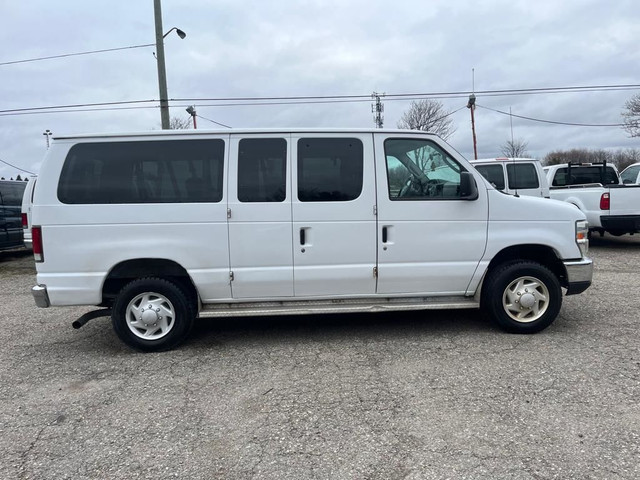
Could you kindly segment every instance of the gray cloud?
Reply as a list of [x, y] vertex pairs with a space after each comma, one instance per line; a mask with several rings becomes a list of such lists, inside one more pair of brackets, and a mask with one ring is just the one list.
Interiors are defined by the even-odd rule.
[[[375, 91], [391, 93], [470, 91], [471, 69], [475, 68], [475, 90], [637, 83], [640, 58], [636, 44], [640, 34], [640, 12], [635, 1], [517, 1], [495, 0], [482, 2], [454, 1], [268, 1], [193, 0], [189, 2], [163, 1], [164, 30], [176, 25], [188, 33], [185, 41], [172, 34], [165, 42], [170, 98], [210, 98], [248, 96], [333, 95], [365, 95]], [[155, 42], [152, 2], [112, 2], [99, 9], [94, 3], [69, 0], [62, 5], [36, 0], [28, 2], [0, 2], [4, 23], [0, 38], [3, 47], [0, 62]], [[0, 67], [0, 110], [41, 106], [153, 99], [158, 98], [156, 65], [152, 47]], [[158, 108], [13, 116], [0, 116], [0, 158], [35, 172], [45, 151], [44, 129], [59, 133], [139, 131], [160, 127]], [[197, 108], [200, 115], [233, 126], [336, 126], [373, 127], [369, 102], [297, 105], [210, 107], [203, 102]], [[478, 97], [478, 104], [528, 117], [582, 123], [620, 123], [624, 102], [638, 90], [523, 96]], [[539, 157], [552, 150], [577, 147], [604, 148], [638, 147], [638, 140], [628, 138], [622, 129], [575, 127], [544, 124], [513, 118], [514, 137], [528, 141], [530, 153]], [[483, 156], [498, 155], [501, 144], [510, 138], [510, 118], [480, 107], [476, 112], [479, 153]], [[453, 116], [457, 131], [449, 142], [466, 156], [472, 156], [469, 111], [465, 108]], [[394, 127], [409, 101], [385, 101], [385, 126]], [[466, 98], [443, 99], [446, 108], [454, 110], [466, 104]], [[20, 172], [0, 164], [0, 176], [14, 176]], [[172, 116], [187, 116], [182, 104], [171, 109]], [[201, 120], [198, 126], [216, 128], [214, 124]]]

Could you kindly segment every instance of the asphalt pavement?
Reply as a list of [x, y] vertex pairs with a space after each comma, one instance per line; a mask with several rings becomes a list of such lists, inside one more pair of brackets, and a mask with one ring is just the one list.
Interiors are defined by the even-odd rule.
[[26, 251], [0, 254], [0, 479], [168, 479], [568, 479], [640, 479], [640, 349], [640, 236], [592, 238], [590, 254], [595, 260], [594, 284], [583, 294], [566, 297], [557, 321], [542, 333], [526, 336], [501, 333], [474, 310], [360, 315], [249, 318], [199, 321], [188, 341], [174, 352], [143, 354], [128, 349], [116, 337], [107, 318], [95, 319], [77, 331], [70, 324], [90, 307], [37, 309], [29, 292], [36, 279], [32, 255]]

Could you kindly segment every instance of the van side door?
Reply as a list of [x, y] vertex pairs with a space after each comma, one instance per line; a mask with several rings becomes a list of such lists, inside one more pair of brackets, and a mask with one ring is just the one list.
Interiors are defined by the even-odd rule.
[[232, 134], [230, 140], [228, 188], [228, 225], [232, 297], [246, 299], [265, 299], [273, 297], [294, 297], [293, 282], [291, 193], [289, 151], [289, 134]]
[[292, 148], [295, 152], [292, 172], [293, 202], [294, 287], [296, 297], [373, 295], [376, 287], [376, 254], [375, 177], [372, 133], [292, 134]]
[[[464, 295], [484, 252], [487, 240], [488, 200], [485, 186], [473, 168], [467, 168], [432, 137], [419, 137], [400, 134], [396, 135], [375, 134], [378, 211], [378, 279], [377, 292], [381, 294], [410, 294]], [[472, 200], [461, 199], [460, 192], [461, 174], [464, 170], [476, 175], [479, 196]]]

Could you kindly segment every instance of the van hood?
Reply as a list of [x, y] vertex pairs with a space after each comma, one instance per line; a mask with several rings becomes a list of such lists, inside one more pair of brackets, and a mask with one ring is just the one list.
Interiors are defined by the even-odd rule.
[[490, 219], [494, 220], [545, 221], [553, 222], [562, 221], [573, 221], [586, 220], [586, 215], [574, 205], [563, 201], [538, 197], [526, 196], [516, 196], [505, 194], [494, 189], [488, 190], [489, 200]]

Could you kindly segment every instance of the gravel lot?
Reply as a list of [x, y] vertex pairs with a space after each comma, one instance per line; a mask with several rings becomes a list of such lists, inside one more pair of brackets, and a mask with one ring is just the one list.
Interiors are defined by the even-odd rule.
[[36, 309], [30, 293], [36, 275], [31, 253], [0, 253], [0, 376], [0, 477], [14, 479], [110, 478], [259, 479], [451, 479], [496, 478], [531, 479], [640, 479], [640, 301], [636, 290], [640, 284], [640, 236], [592, 238], [590, 253], [596, 263], [593, 286], [581, 295], [566, 297], [559, 319], [543, 333], [527, 336], [503, 334], [481, 319], [477, 311], [239, 319], [200, 321], [189, 341], [175, 352], [139, 355], [118, 342], [107, 318], [94, 320], [78, 331], [70, 323], [88, 308]]

